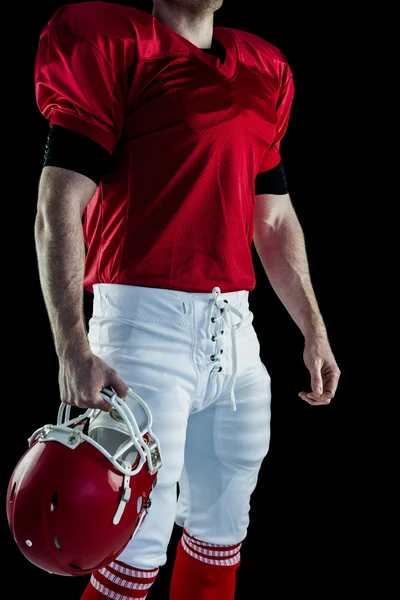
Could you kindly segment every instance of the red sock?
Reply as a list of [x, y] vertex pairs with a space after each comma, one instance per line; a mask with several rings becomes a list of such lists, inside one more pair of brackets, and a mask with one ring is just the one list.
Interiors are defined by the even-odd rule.
[[147, 570], [135, 569], [119, 561], [114, 561], [107, 566], [93, 573], [90, 580], [80, 600], [104, 600], [107, 598], [114, 600], [144, 600], [147, 596], [149, 589], [155, 580], [158, 573], [159, 569]]
[[170, 595], [170, 600], [234, 600], [236, 577], [236, 570], [240, 563], [240, 551], [241, 543], [230, 546], [222, 546], [203, 542], [192, 537], [184, 530], [178, 546], [171, 582]]

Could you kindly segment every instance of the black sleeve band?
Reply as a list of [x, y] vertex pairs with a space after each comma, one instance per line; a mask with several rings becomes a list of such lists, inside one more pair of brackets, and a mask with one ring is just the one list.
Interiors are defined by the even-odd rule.
[[283, 165], [281, 161], [277, 166], [267, 171], [258, 174], [255, 181], [255, 194], [273, 194], [282, 195], [288, 193], [288, 187]]
[[110, 159], [110, 155], [106, 149], [86, 136], [85, 136], [74, 131], [58, 125], [52, 125], [47, 140], [44, 159], [44, 166], [54, 166], [63, 168], [74, 171], [86, 176], [99, 185], [105, 169]]

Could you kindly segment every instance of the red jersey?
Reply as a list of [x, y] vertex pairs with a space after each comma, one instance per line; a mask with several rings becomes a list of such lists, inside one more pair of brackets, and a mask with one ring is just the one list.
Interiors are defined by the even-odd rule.
[[254, 289], [256, 283], [251, 250], [254, 224], [255, 180], [257, 174], [275, 167], [280, 161], [280, 143], [287, 127], [294, 90], [292, 74], [286, 58], [277, 48], [258, 36], [241, 30], [218, 26], [213, 28], [213, 37], [225, 47], [225, 61], [202, 50], [146, 12], [126, 6], [97, 1], [66, 5], [58, 9], [41, 33], [35, 67], [35, 88], [38, 107], [51, 124], [61, 125], [91, 138], [112, 153], [111, 164], [85, 211], [83, 228], [87, 250], [84, 285], [89, 292], [96, 283], [126, 284], [206, 293], [218, 285], [223, 292]]

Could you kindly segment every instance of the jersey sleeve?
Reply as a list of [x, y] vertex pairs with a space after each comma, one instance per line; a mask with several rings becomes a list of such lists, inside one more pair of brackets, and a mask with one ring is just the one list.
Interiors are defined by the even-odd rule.
[[60, 125], [88, 137], [102, 146], [111, 154], [120, 137], [124, 122], [124, 109], [129, 86], [129, 71], [133, 64], [135, 56], [134, 36], [115, 35], [115, 24], [111, 35], [107, 35], [107, 24], [98, 22], [104, 15], [97, 13], [91, 14], [96, 5], [103, 4], [98, 2], [64, 6], [56, 12], [41, 32], [36, 58], [34, 72], [36, 102], [40, 111], [51, 125]]
[[291, 108], [294, 96], [294, 86], [292, 73], [290, 68], [286, 62], [281, 81], [281, 87], [276, 107], [278, 118], [273, 142], [268, 149], [265, 154], [259, 170], [260, 173], [267, 171], [277, 166], [281, 160], [280, 147], [282, 139], [287, 129], [289, 121]]

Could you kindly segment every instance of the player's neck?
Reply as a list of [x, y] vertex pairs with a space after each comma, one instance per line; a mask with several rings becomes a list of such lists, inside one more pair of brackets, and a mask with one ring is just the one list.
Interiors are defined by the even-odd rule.
[[177, 13], [164, 7], [154, 7], [151, 14], [169, 28], [188, 40], [193, 44], [200, 48], [210, 48], [212, 43], [214, 19], [213, 13], [205, 15], [196, 15], [181, 12]]

